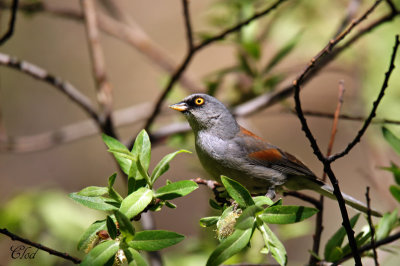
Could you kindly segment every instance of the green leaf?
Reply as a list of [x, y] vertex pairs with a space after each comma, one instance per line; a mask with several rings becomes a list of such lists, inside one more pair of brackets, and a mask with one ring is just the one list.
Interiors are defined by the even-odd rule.
[[165, 202], [165, 206], [169, 207], [168, 208], [174, 209], [178, 206], [170, 202], [166, 201]]
[[265, 243], [265, 247], [267, 251], [271, 252], [271, 254], [277, 262], [281, 265], [286, 265], [287, 263], [287, 254], [284, 246], [274, 233], [271, 231], [267, 224], [263, 222], [259, 219], [257, 219], [257, 227], [258, 229], [261, 233], [263, 237]]
[[184, 236], [174, 232], [161, 230], [148, 230], [144, 231], [138, 232], [135, 235], [133, 240], [127, 243], [129, 246], [137, 250], [156, 251], [176, 244], [180, 242], [184, 239]]
[[88, 247], [88, 246], [94, 239], [97, 235], [97, 232], [106, 229], [106, 220], [100, 220], [102, 221], [97, 221], [90, 225], [88, 229], [86, 229], [86, 230], [81, 237], [78, 243], [77, 248], [80, 251], [86, 250]]
[[261, 54], [260, 43], [257, 41], [249, 41], [242, 43], [242, 45], [243, 49], [253, 58], [257, 60], [260, 59]]
[[114, 240], [109, 240], [111, 241], [106, 241], [102, 243], [101, 243], [92, 249], [85, 257], [80, 265], [83, 266], [102, 266], [104, 265], [115, 255], [119, 248], [119, 242]]
[[[345, 227], [341, 226], [336, 232], [328, 241], [325, 246], [324, 255], [326, 261], [334, 261], [332, 260], [337, 258], [338, 247], [341, 251], [341, 247], [343, 242], [346, 235]], [[360, 213], [358, 213], [350, 219], [350, 223], [352, 228], [353, 228], [358, 220]]]
[[147, 172], [142, 165], [141, 161], [138, 157], [138, 160], [136, 162], [137, 169], [140, 174], [146, 181], [146, 182], [150, 187], [151, 188], [153, 184], [153, 182], [151, 182], [151, 180]]
[[399, 165], [398, 167], [395, 163], [391, 162], [391, 167], [384, 167], [380, 168], [391, 172], [392, 172], [394, 176], [395, 181], [397, 185], [400, 185], [400, 170]]
[[145, 171], [147, 172], [149, 168], [151, 157], [151, 144], [150, 139], [145, 129], [141, 130], [137, 137], [136, 137], [134, 145], [132, 149], [132, 153], [137, 156], [138, 156]]
[[245, 188], [238, 182], [225, 176], [221, 176], [221, 180], [229, 195], [237, 202], [240, 207], [244, 209], [249, 206], [254, 205], [254, 202], [250, 194], [246, 188]]
[[209, 205], [214, 209], [218, 210], [222, 210], [224, 208], [221, 206], [215, 201], [211, 199], [209, 199]]
[[[102, 138], [105, 143], [109, 149], [124, 150], [129, 152], [129, 150], [124, 145], [114, 138], [111, 137], [104, 134], [102, 134]], [[129, 174], [129, 170], [131, 166], [132, 162], [131, 160], [114, 153], [115, 154], [113, 154], [119, 165], [121, 169], [124, 173], [128, 175]]]
[[110, 211], [118, 209], [116, 206], [109, 204], [113, 202], [109, 199], [98, 196], [94, 197], [90, 197], [78, 195], [77, 193], [71, 193], [70, 192], [69, 197], [75, 201], [87, 207], [98, 210], [105, 211]]
[[397, 153], [400, 154], [400, 138], [399, 138], [395, 135], [389, 130], [386, 127], [382, 127], [382, 131], [383, 135], [386, 140]]
[[247, 246], [250, 240], [252, 233], [252, 229], [243, 230], [237, 229], [234, 233], [220, 243], [210, 256], [208, 260], [206, 265], [209, 266], [219, 265], [240, 251]]
[[132, 240], [132, 239], [135, 234], [135, 230], [131, 222], [128, 218], [127, 216], [126, 216], [122, 213], [118, 211], [115, 211], [114, 214], [119, 225], [119, 229], [122, 234], [122, 235], [126, 237], [128, 242], [129, 241]]
[[383, 239], [387, 237], [396, 225], [397, 221], [398, 212], [396, 208], [392, 213], [385, 213], [384, 215], [381, 219], [377, 227], [376, 234], [376, 240], [378, 241]]
[[253, 205], [248, 207], [242, 212], [242, 213], [236, 221], [235, 228], [238, 229], [244, 230], [248, 229], [253, 228], [254, 225], [256, 220], [256, 214], [264, 209], [255, 205]]
[[151, 176], [151, 180], [152, 184], [163, 174], [169, 169], [169, 163], [177, 154], [182, 153], [191, 153], [190, 151], [184, 150], [181, 150], [174, 152], [167, 155], [163, 157], [163, 158], [156, 166], [153, 171]]
[[[118, 157], [126, 159], [131, 161], [136, 161], [137, 159], [137, 157], [132, 154], [128, 149], [118, 149], [112, 148], [108, 150], [108, 151], [114, 154], [114, 156], [118, 156]], [[129, 170], [128, 168], [127, 170]], [[130, 165], [129, 166], [130, 168]]]
[[123, 250], [130, 266], [148, 266], [148, 264], [147, 262], [142, 256], [139, 252], [133, 249], [128, 247], [129, 248], [124, 248]]
[[121, 203], [123, 199], [120, 195], [113, 187], [117, 174], [115, 173], [109, 177], [108, 186], [108, 193], [110, 197], [120, 203]]
[[400, 202], [400, 186], [396, 185], [391, 185], [389, 189], [393, 197], [399, 202]]
[[205, 227], [209, 227], [216, 224], [218, 221], [219, 220], [219, 216], [213, 216], [209, 217], [205, 217], [201, 218], [199, 222], [200, 224], [200, 226]]
[[265, 196], [255, 196], [257, 197], [253, 197], [253, 201], [254, 201], [256, 206], [262, 207], [266, 205], [270, 206], [274, 204], [274, 202], [269, 198]]
[[251, 77], [253, 77], [255, 76], [254, 71], [252, 68], [250, 63], [248, 59], [244, 54], [245, 53], [240, 52], [238, 55], [240, 69], [245, 73]]
[[107, 194], [108, 193], [108, 189], [106, 187], [90, 186], [89, 186], [76, 193], [77, 195], [89, 197], [102, 196]]
[[129, 218], [127, 219], [131, 219], [143, 211], [151, 202], [153, 198], [153, 191], [147, 188], [143, 187], [127, 196], [122, 202], [119, 211], [121, 212]]
[[188, 180], [182, 180], [184, 181], [180, 181], [169, 184], [158, 189], [155, 193], [155, 197], [164, 200], [171, 200], [176, 198], [185, 196], [193, 191], [198, 188], [198, 186], [195, 182]]
[[273, 68], [281, 61], [287, 56], [289, 55], [291, 51], [295, 48], [299, 41], [301, 36], [301, 34], [297, 34], [291, 39], [280, 49], [277, 52], [272, 58], [266, 66], [263, 71], [263, 75], [267, 73]]
[[301, 206], [281, 206], [273, 206], [268, 208], [259, 216], [261, 220], [267, 223], [272, 224], [285, 224], [296, 223], [308, 218], [318, 212], [318, 210], [314, 208], [307, 207]]
[[110, 216], [107, 216], [106, 220], [107, 230], [111, 238], [114, 239], [117, 237], [117, 228], [114, 222], [111, 218]]

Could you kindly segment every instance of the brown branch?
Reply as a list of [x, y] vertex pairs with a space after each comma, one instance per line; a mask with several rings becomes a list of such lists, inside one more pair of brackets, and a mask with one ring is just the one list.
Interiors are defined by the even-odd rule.
[[[313, 66], [303, 78], [302, 83], [303, 85], [310, 81], [322, 69], [336, 58], [341, 53], [352, 45], [362, 37], [368, 33], [382, 25], [387, 22], [391, 21], [400, 14], [399, 12], [395, 13], [391, 12], [390, 14], [384, 15], [358, 31], [345, 42], [341, 45], [334, 48], [322, 58], [318, 61], [314, 61]], [[271, 106], [276, 103], [281, 101], [287, 98], [293, 94], [294, 90], [293, 84], [290, 84], [282, 89], [281, 91], [274, 93], [269, 92], [259, 96], [250, 101], [247, 102], [236, 107], [234, 113], [239, 116], [244, 116], [250, 115], [258, 111]]]
[[379, 265], [376, 248], [375, 237], [375, 229], [373, 225], [371, 215], [370, 198], [369, 193], [370, 189], [367, 185], [365, 196], [366, 196], [367, 208], [367, 218], [370, 229], [371, 235], [371, 243], [373, 247], [373, 251], [375, 266], [379, 266]]
[[92, 68], [97, 91], [97, 99], [101, 107], [102, 115], [100, 122], [101, 130], [106, 134], [115, 137], [116, 135], [111, 116], [112, 112], [112, 89], [107, 77], [105, 67], [105, 61], [102, 47], [100, 42], [99, 33], [97, 26], [97, 20], [94, 0], [82, 0], [80, 1], [83, 12], [85, 23], [90, 56], [92, 63]]
[[7, 30], [4, 35], [0, 38], [0, 46], [4, 44], [7, 40], [11, 38], [14, 32], [15, 25], [16, 21], [17, 13], [18, 8], [19, 0], [13, 0], [11, 7], [11, 13], [9, 21], [9, 25]]
[[99, 118], [95, 109], [90, 99], [81, 93], [81, 92], [68, 82], [54, 76], [38, 66], [33, 64], [26, 61], [20, 61], [16, 58], [0, 52], [0, 64], [5, 66], [10, 67], [24, 73], [34, 78], [42, 81], [56, 88], [60, 91], [66, 95], [74, 102], [79, 106], [91, 117], [97, 122], [99, 122]]
[[[173, 74], [177, 67], [176, 63], [172, 60], [164, 50], [150, 38], [136, 22], [131, 19], [129, 21], [129, 25], [120, 22], [100, 12], [97, 13], [99, 29], [111, 36], [132, 46], [145, 56], [152, 62], [168, 73]], [[78, 21], [83, 21], [83, 14], [79, 9], [56, 5], [45, 2], [35, 2], [33, 3], [21, 3], [19, 7], [19, 11], [26, 11], [35, 14], [39, 12], [44, 12], [50, 15]], [[204, 91], [204, 88], [196, 84], [188, 73], [184, 73], [179, 81], [182, 86], [190, 91]], [[0, 8], [4, 9], [10, 6], [0, 1]]]
[[[333, 120], [330, 140], [328, 146], [326, 155], [327, 157], [331, 154], [337, 131], [337, 127], [340, 115], [341, 108], [343, 103], [343, 97], [345, 89], [344, 86], [344, 81], [340, 81], [338, 91], [338, 100], [335, 112], [333, 116], [334, 120]], [[313, 245], [312, 249], [315, 254], [319, 254], [320, 245], [323, 228], [323, 216], [324, 196], [320, 195], [319, 202], [321, 207], [320, 212], [318, 212], [316, 217], [315, 232], [313, 236]], [[309, 265], [317, 265], [318, 259], [311, 254], [309, 260]], [[324, 171], [322, 179], [325, 183], [326, 180], [326, 174]]]
[[0, 228], [0, 233], [1, 233], [9, 237], [13, 240], [15, 241], [19, 241], [33, 247], [35, 247], [39, 249], [47, 252], [52, 255], [63, 258], [63, 259], [71, 261], [75, 264], [79, 264], [82, 261], [78, 258], [71, 256], [67, 253], [60, 252], [50, 248], [21, 237], [12, 233], [5, 228]]
[[383, 82], [382, 86], [377, 98], [374, 102], [370, 114], [359, 131], [356, 136], [348, 145], [343, 151], [329, 157], [328, 160], [332, 162], [340, 158], [349, 153], [352, 148], [359, 142], [370, 124], [372, 120], [376, 115], [376, 111], [380, 102], [384, 95], [385, 91], [388, 86], [389, 79], [395, 67], [394, 63], [399, 45], [400, 43], [399, 39], [399, 35], [396, 34], [395, 43], [391, 57], [388, 71], [385, 74], [385, 78]]

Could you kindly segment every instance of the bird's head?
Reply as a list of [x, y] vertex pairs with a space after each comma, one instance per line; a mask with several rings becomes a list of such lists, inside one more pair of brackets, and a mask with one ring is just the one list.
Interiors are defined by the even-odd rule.
[[228, 109], [219, 101], [214, 97], [204, 94], [192, 94], [179, 102], [168, 107], [181, 112], [184, 114], [195, 133], [201, 130], [213, 130], [217, 136], [231, 133], [235, 133], [240, 129], [235, 119]]

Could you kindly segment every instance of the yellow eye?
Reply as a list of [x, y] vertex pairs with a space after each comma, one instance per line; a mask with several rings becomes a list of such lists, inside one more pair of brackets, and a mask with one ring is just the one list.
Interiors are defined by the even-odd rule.
[[202, 105], [203, 103], [204, 105], [204, 99], [200, 97], [199, 97], [195, 99], [195, 104], [198, 106]]

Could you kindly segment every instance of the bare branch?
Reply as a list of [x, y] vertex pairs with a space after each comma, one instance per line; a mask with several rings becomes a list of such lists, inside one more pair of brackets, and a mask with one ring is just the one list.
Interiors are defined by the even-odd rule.
[[81, 0], [81, 4], [84, 15], [86, 29], [89, 49], [92, 62], [92, 66], [97, 92], [97, 99], [100, 104], [102, 111], [102, 116], [100, 122], [100, 126], [105, 134], [115, 137], [116, 135], [111, 116], [112, 112], [112, 89], [107, 77], [106, 73], [104, 56], [99, 37], [99, 32], [97, 26], [97, 21], [94, 0]]
[[271, 6], [267, 8], [262, 11], [257, 13], [248, 19], [234, 26], [211, 38], [204, 41], [197, 45], [188, 53], [178, 69], [176, 71], [171, 77], [168, 83], [163, 92], [156, 101], [154, 109], [144, 127], [148, 132], [150, 127], [154, 121], [160, 110], [160, 107], [169, 93], [172, 89], [174, 85], [180, 78], [183, 73], [186, 69], [190, 62], [193, 56], [201, 49], [215, 42], [224, 38], [229, 34], [235, 32], [239, 30], [244, 26], [255, 20], [260, 18], [266, 15], [276, 8], [282, 3], [287, 0], [281, 0], [276, 2]]
[[[177, 69], [177, 65], [160, 46], [153, 41], [133, 19], [129, 18], [129, 26], [109, 17], [101, 12], [97, 12], [98, 22], [98, 27], [107, 34], [132, 46], [158, 66], [165, 71], [171, 74]], [[26, 3], [20, 4], [19, 10], [33, 13], [44, 12], [51, 15], [79, 21], [83, 21], [83, 14], [80, 10], [73, 8], [63, 7], [45, 2], [36, 2], [32, 3]], [[204, 88], [196, 84], [187, 72], [181, 76], [179, 83], [185, 88], [189, 89], [189, 91], [195, 92], [204, 91]], [[9, 6], [0, 1], [0, 8], [8, 8]]]
[[60, 252], [50, 248], [21, 237], [17, 235], [12, 233], [5, 228], [0, 228], [0, 233], [1, 233], [11, 238], [12, 240], [19, 241], [33, 247], [35, 247], [39, 249], [47, 252], [52, 255], [63, 258], [63, 259], [71, 261], [75, 264], [79, 264], [82, 261], [78, 258], [71, 256], [67, 253]]
[[34, 78], [42, 81], [49, 84], [57, 89], [66, 95], [74, 102], [84, 110], [91, 117], [97, 122], [100, 120], [95, 109], [90, 99], [81, 93], [81, 92], [68, 82], [60, 79], [49, 73], [45, 70], [36, 65], [33, 64], [26, 61], [21, 61], [6, 54], [0, 52], [0, 64], [12, 68], [29, 75]]
[[[361, 254], [372, 249], [395, 241], [399, 239], [400, 239], [400, 232], [398, 232], [394, 234], [378, 241], [377, 240], [374, 246], [372, 243], [367, 244], [363, 246], [358, 249], [359, 254]], [[351, 258], [352, 258], [351, 254], [349, 254], [345, 256], [340, 260], [336, 263], [341, 263], [350, 259]]]
[[368, 117], [354, 139], [348, 145], [342, 152], [336, 154], [329, 157], [329, 161], [333, 162], [338, 159], [349, 153], [352, 148], [359, 142], [370, 124], [373, 118], [375, 117], [378, 106], [385, 93], [385, 89], [388, 87], [388, 83], [391, 75], [395, 67], [394, 63], [399, 45], [400, 43], [399, 39], [399, 35], [396, 34], [395, 43], [391, 57], [388, 71], [385, 74], [385, 78], [382, 85], [380, 92], [376, 100], [374, 101], [372, 109]]
[[11, 7], [11, 14], [10, 16], [8, 29], [4, 35], [0, 38], [0, 46], [3, 44], [13, 35], [16, 21], [17, 13], [18, 8], [19, 0], [13, 0]]
[[192, 29], [190, 18], [190, 15], [189, 4], [188, 0], [182, 0], [182, 2], [184, 14], [185, 25], [187, 37], [188, 47], [189, 53], [193, 50], [194, 46], [194, 42], [193, 38]]
[[368, 207], [367, 214], [367, 218], [371, 234], [371, 243], [373, 247], [373, 250], [375, 266], [379, 266], [379, 265], [376, 248], [375, 239], [375, 229], [373, 225], [371, 215], [370, 198], [369, 193], [370, 189], [367, 185], [365, 196], [366, 194], [367, 209]]
[[[339, 83], [338, 96], [338, 100], [335, 112], [333, 117], [334, 119], [332, 125], [331, 135], [327, 150], [326, 156], [330, 156], [333, 146], [337, 131], [337, 127], [340, 115], [340, 111], [343, 103], [343, 97], [345, 89], [344, 86], [344, 81], [340, 81]], [[320, 245], [323, 228], [324, 195], [320, 195], [319, 200], [320, 207], [320, 211], [318, 212], [316, 217], [315, 232], [313, 236], [313, 247], [312, 249], [315, 254], [319, 254]], [[311, 254], [309, 260], [309, 265], [315, 265], [318, 261], [316, 257]], [[325, 183], [326, 180], [326, 172], [324, 172], [322, 178]]]

